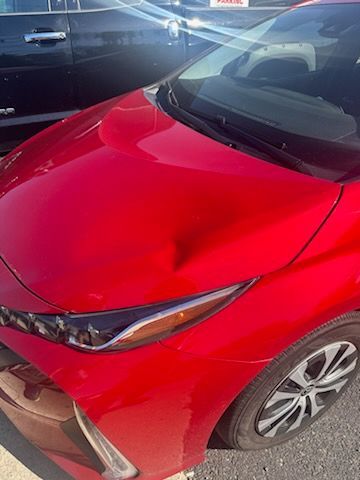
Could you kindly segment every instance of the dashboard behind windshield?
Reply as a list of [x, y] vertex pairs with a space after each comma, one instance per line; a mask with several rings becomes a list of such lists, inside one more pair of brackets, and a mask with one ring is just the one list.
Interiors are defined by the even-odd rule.
[[191, 112], [209, 116], [224, 116], [233, 124], [273, 145], [285, 145], [289, 153], [299, 158], [308, 164], [313, 175], [343, 182], [360, 177], [360, 140], [359, 136], [360, 100], [360, 4], [348, 4], [311, 5], [293, 9], [268, 20], [236, 37], [207, 54], [184, 71], [171, 83], [180, 106]]

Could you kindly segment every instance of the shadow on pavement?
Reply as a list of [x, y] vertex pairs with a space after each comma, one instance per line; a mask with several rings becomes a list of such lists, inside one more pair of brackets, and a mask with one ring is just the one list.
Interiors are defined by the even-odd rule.
[[214, 449], [219, 450], [232, 450], [229, 446], [225, 444], [225, 443], [218, 434], [217, 434], [215, 430], [211, 437], [208, 444], [208, 449], [210, 450]]
[[[43, 480], [71, 480], [71, 478], [36, 448], [29, 443], [0, 410], [0, 445], [2, 446], [15, 457], [32, 472]], [[21, 474], [18, 479], [22, 478]], [[3, 478], [1, 474], [0, 478]]]

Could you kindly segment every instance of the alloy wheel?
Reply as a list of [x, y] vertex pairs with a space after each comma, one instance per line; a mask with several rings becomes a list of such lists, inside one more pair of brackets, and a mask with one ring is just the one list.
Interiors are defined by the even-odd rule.
[[342, 341], [327, 345], [313, 353], [296, 366], [278, 385], [266, 400], [257, 417], [256, 426], [257, 432], [263, 437], [275, 437], [286, 434], [306, 425], [326, 407], [334, 403], [348, 382], [355, 374], [358, 361], [358, 351], [354, 344], [346, 341]]

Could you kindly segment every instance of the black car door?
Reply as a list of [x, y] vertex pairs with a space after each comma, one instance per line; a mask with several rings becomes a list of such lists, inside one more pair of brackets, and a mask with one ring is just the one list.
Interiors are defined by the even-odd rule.
[[220, 43], [233, 34], [238, 35], [241, 30], [246, 29], [258, 22], [266, 18], [276, 14], [285, 8], [299, 2], [296, 0], [183, 0], [179, 2], [175, 0], [175, 7], [179, 15], [183, 20], [186, 33], [185, 35], [186, 53], [187, 58], [191, 58], [214, 43]]
[[65, 0], [0, 0], [0, 144], [4, 150], [4, 144], [13, 141], [17, 137], [25, 136], [23, 130], [28, 129], [37, 129], [38, 125], [64, 117], [75, 109], [75, 99], [71, 77], [72, 57], [71, 42], [69, 36], [70, 31], [65, 6]]
[[139, 0], [68, 0], [68, 6], [74, 58], [76, 82], [80, 105], [84, 107], [122, 93], [150, 83], [160, 78], [184, 61], [185, 56], [183, 37], [175, 18], [170, 0], [156, 0], [151, 3]]

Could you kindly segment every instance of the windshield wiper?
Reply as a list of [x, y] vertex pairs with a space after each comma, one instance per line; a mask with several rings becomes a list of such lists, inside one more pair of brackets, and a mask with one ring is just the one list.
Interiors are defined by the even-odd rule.
[[[186, 123], [196, 130], [228, 146], [252, 155], [257, 154], [271, 160], [280, 165], [285, 166], [302, 173], [311, 174], [310, 170], [306, 166], [302, 160], [288, 153], [283, 149], [287, 146], [284, 143], [280, 148], [257, 137], [244, 131], [239, 127], [228, 122], [226, 117], [219, 115], [215, 117], [197, 112], [183, 109], [179, 104], [170, 82], [166, 81], [163, 85], [166, 87], [167, 101], [173, 114], [178, 120]], [[231, 134], [231, 138], [218, 132], [219, 129]], [[216, 124], [215, 128], [210, 126], [209, 122]], [[234, 134], [239, 141], [233, 141]]]
[[169, 81], [166, 81], [164, 85], [166, 86], [167, 92], [167, 102], [170, 108], [172, 116], [173, 116], [178, 120], [190, 126], [194, 129], [220, 142], [232, 148], [241, 150], [243, 146], [233, 141], [224, 135], [221, 135], [216, 129], [211, 127], [206, 121], [179, 106], [177, 99], [174, 93], [171, 85]]
[[251, 147], [269, 156], [279, 165], [286, 166], [299, 172], [312, 175], [310, 171], [303, 160], [285, 151], [287, 146], [285, 142], [277, 146], [243, 130], [242, 128], [229, 122], [225, 116], [219, 115], [215, 117], [209, 116], [205, 114], [199, 114], [202, 118], [216, 124], [220, 128], [226, 132], [236, 136], [238, 140], [243, 140]]
[[312, 174], [305, 164], [303, 160], [287, 152], [286, 153], [287, 145], [285, 142], [281, 142], [280, 146], [276, 146], [271, 143], [245, 131], [236, 125], [228, 122], [225, 116], [218, 116], [217, 121], [221, 129], [227, 132], [238, 136], [244, 139], [253, 147], [260, 150], [273, 158], [278, 163], [282, 165], [287, 166], [297, 171], [308, 174]]

